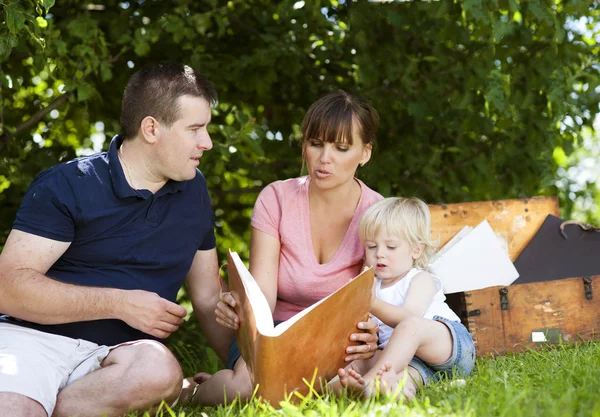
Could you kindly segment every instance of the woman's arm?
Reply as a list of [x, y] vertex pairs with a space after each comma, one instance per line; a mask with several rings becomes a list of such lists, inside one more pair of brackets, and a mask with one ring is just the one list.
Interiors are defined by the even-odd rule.
[[272, 313], [274, 312], [277, 296], [277, 291], [279, 264], [281, 245], [279, 239], [273, 236], [252, 227], [251, 233], [250, 252], [250, 272], [260, 287], [268, 302]]
[[423, 271], [416, 275], [412, 280], [409, 286], [405, 300], [402, 306], [396, 306], [378, 299], [374, 298], [372, 305], [371, 312], [384, 323], [391, 327], [395, 327], [399, 323], [407, 317], [413, 316], [423, 317], [427, 310], [434, 296], [438, 290], [437, 284], [433, 278], [429, 273]]
[[[274, 310], [277, 298], [277, 283], [279, 263], [280, 247], [280, 243], [278, 239], [253, 227], [251, 232], [250, 255], [250, 272], [258, 284], [267, 299], [272, 313]], [[233, 309], [237, 304], [236, 300], [230, 292], [223, 292], [221, 295], [215, 311], [216, 321], [223, 326], [236, 330], [239, 328], [239, 318]], [[223, 287], [226, 290], [225, 284]]]

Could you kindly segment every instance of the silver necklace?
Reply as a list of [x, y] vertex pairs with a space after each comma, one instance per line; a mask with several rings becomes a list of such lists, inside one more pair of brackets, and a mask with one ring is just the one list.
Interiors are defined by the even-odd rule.
[[124, 159], [123, 150], [122, 152], [123, 146], [122, 144], [118, 151], [118, 154], [119, 158], [125, 167], [126, 171], [127, 178], [129, 182], [129, 183], [133, 189], [137, 189], [136, 188], [133, 182], [129, 167], [125, 160]]

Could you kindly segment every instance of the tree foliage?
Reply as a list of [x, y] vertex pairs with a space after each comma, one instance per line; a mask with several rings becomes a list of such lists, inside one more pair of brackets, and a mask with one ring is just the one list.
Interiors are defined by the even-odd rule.
[[[384, 3], [361, 1], [287, 1], [247, 0], [102, 1], [97, 4], [79, 0], [0, 0], [0, 205], [0, 245], [8, 233], [23, 194], [35, 175], [45, 168], [92, 149], [106, 148], [111, 136], [119, 132], [118, 120], [123, 89], [130, 74], [148, 61], [169, 60], [185, 62], [209, 77], [220, 90], [210, 129], [215, 147], [200, 161], [212, 194], [221, 258], [228, 247], [247, 254], [249, 218], [256, 195], [269, 182], [300, 174], [299, 126], [307, 107], [326, 91], [341, 88], [367, 96], [381, 115], [381, 128], [373, 161], [358, 174], [384, 195], [417, 195], [429, 202], [456, 202], [556, 194], [556, 155], [568, 155], [578, 143], [582, 126], [590, 126], [599, 110], [597, 11], [582, 1], [540, 0], [484, 0]], [[585, 19], [591, 35], [569, 30], [569, 22]], [[565, 193], [561, 201], [565, 216], [570, 213], [571, 201]], [[567, 117], [576, 123], [563, 124]]]

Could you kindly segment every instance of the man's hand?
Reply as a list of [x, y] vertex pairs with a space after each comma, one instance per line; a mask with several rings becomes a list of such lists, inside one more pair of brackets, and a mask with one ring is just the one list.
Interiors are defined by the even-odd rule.
[[187, 312], [185, 309], [177, 304], [160, 297], [158, 294], [141, 290], [133, 290], [129, 291], [124, 291], [123, 310], [118, 318], [124, 321], [130, 326], [150, 335], [163, 339], [178, 329], [183, 322]]
[[362, 322], [358, 323], [357, 327], [365, 331], [361, 333], [355, 333], [350, 336], [350, 340], [355, 341], [362, 342], [361, 345], [347, 347], [345, 352], [349, 355], [345, 359], [346, 362], [350, 362], [359, 359], [367, 359], [373, 357], [377, 350], [378, 334], [378, 326], [376, 321], [371, 318], [366, 322]]

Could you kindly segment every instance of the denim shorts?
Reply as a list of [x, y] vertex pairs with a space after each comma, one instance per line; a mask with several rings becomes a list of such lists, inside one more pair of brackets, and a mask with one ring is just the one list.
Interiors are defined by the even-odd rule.
[[475, 363], [475, 349], [472, 337], [464, 325], [460, 322], [452, 321], [440, 316], [434, 316], [433, 320], [440, 322], [446, 325], [450, 331], [453, 341], [453, 347], [451, 357], [445, 362], [441, 364], [429, 364], [414, 356], [409, 365], [417, 370], [421, 376], [425, 385], [429, 383], [438, 381], [443, 373], [449, 376], [467, 376], [471, 373]]

